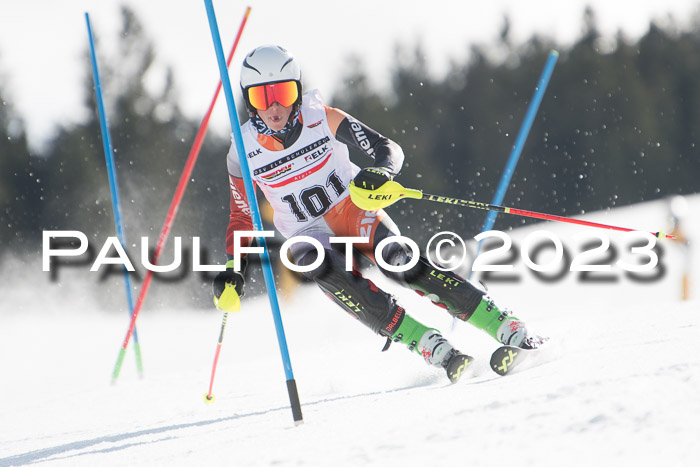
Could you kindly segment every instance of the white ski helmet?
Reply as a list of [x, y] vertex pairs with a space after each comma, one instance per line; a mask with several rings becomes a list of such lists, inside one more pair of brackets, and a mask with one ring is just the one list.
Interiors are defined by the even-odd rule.
[[254, 86], [290, 81], [296, 82], [298, 90], [298, 98], [295, 104], [299, 104], [301, 100], [302, 89], [301, 84], [301, 71], [297, 61], [286, 49], [275, 45], [265, 45], [256, 48], [245, 56], [241, 69], [240, 84], [248, 110], [256, 111], [250, 103], [247, 89]]

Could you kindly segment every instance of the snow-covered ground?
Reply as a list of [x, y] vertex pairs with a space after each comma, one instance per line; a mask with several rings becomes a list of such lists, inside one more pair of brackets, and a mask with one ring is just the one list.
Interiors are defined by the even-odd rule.
[[[23, 265], [33, 279], [22, 278], [16, 260], [3, 257], [0, 330], [0, 465], [223, 465], [227, 466], [444, 465], [669, 465], [698, 465], [695, 444], [700, 437], [700, 353], [693, 350], [700, 340], [700, 196], [691, 197], [688, 231], [696, 242], [690, 253], [667, 241], [659, 264], [666, 271], [650, 282], [637, 282], [615, 268], [604, 281], [584, 280], [575, 272], [550, 283], [537, 278], [518, 261], [517, 282], [489, 281], [489, 291], [499, 303], [513, 309], [534, 328], [552, 337], [536, 366], [501, 379], [488, 369], [488, 358], [496, 344], [461, 321], [454, 327], [446, 312], [370, 273], [380, 284], [394, 291], [412, 314], [443, 331], [458, 348], [476, 357], [475, 375], [451, 386], [444, 375], [398, 345], [382, 353], [383, 341], [338, 309], [313, 286], [302, 286], [281, 308], [305, 423], [294, 427], [272, 318], [265, 297], [244, 301], [244, 311], [229, 317], [214, 388], [216, 403], [204, 405], [222, 315], [218, 311], [149, 309], [141, 313], [138, 325], [146, 376], [139, 380], [130, 348], [118, 383], [110, 384], [111, 371], [128, 324], [127, 313], [117, 313], [77, 281], [50, 282], [34, 258]], [[586, 216], [594, 221], [653, 230], [667, 228], [665, 203], [661, 201]], [[546, 224], [547, 230], [559, 236], [573, 255], [581, 243], [572, 236], [589, 228]], [[691, 301], [680, 301], [681, 266], [688, 257], [694, 270]], [[609, 234], [620, 258], [626, 254], [623, 236]], [[510, 233], [518, 247], [527, 233], [544, 227], [540, 225]]]

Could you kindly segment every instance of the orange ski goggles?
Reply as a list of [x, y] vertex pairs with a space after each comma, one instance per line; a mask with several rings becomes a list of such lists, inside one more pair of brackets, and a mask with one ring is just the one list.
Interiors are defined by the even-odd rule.
[[277, 102], [284, 107], [288, 107], [295, 103], [299, 97], [297, 83], [294, 81], [285, 81], [283, 82], [253, 86], [247, 89], [247, 96], [251, 106], [259, 110], [267, 110], [273, 102]]

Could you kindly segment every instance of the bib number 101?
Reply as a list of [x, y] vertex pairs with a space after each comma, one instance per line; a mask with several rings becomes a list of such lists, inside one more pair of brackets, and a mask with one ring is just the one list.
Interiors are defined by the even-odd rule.
[[280, 199], [287, 203], [298, 221], [303, 222], [307, 221], [311, 218], [316, 218], [324, 215], [332, 203], [331, 197], [328, 192], [327, 188], [332, 190], [336, 199], [346, 190], [341, 180], [334, 171], [327, 177], [326, 186], [316, 185], [306, 188], [299, 193], [298, 201], [294, 194], [288, 194]]

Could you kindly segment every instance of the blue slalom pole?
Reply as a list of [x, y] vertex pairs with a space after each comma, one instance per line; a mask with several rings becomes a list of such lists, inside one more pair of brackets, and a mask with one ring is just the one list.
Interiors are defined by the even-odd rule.
[[[121, 210], [119, 193], [110, 134], [103, 102], [102, 93], [92, 30], [88, 13], [86, 11], [85, 15], [88, 31], [91, 54], [92, 69], [97, 103], [104, 149], [112, 202], [113, 212], [117, 237], [123, 248], [126, 244], [121, 217]], [[125, 266], [123, 266], [124, 278], [128, 307], [131, 316], [133, 313], [134, 307], [133, 303], [131, 282], [129, 274]], [[136, 355], [138, 373], [142, 376], [143, 372], [143, 368], [139, 342], [136, 329], [134, 329], [134, 347]]]
[[[501, 205], [530, 130], [540, 104], [542, 100], [550, 78], [559, 55], [556, 50], [552, 50], [549, 56], [541, 75], [532, 100], [529, 106], [524, 120], [521, 126], [495, 194], [491, 204], [496, 205]], [[490, 211], [487, 216], [483, 225], [482, 232], [491, 230], [494, 224], [498, 213], [495, 211]]]
[[[529, 105], [525, 118], [521, 126], [515, 142], [512, 148], [510, 155], [491, 204], [494, 205], [501, 205], [505, 196], [506, 192], [530, 130], [540, 104], [543, 98], [546, 89], [559, 55], [558, 51], [552, 50], [545, 65], [535, 90], [533, 98]], [[498, 212], [494, 211], [489, 211], [484, 222], [481, 232], [489, 231], [493, 228]], [[479, 254], [482, 242], [479, 242], [474, 256], [474, 261]], [[471, 278], [473, 272], [470, 267], [468, 278]], [[452, 323], [452, 328], [454, 328], [456, 321], [456, 317]]]
[[[255, 231], [263, 231], [263, 225], [259, 210], [254, 187], [251, 178], [230, 81], [212, 0], [204, 0], [224, 92], [226, 99], [237, 154], [240, 162], [246, 195], [251, 209], [251, 217]], [[259, 236], [257, 240], [263, 251], [261, 255], [262, 269], [277, 335], [280, 350], [283, 362], [293, 417], [296, 426], [303, 423], [303, 418], [296, 385], [294, 378], [281, 316], [274, 278], [265, 238]]]

